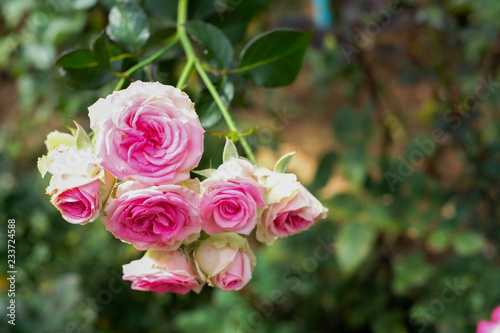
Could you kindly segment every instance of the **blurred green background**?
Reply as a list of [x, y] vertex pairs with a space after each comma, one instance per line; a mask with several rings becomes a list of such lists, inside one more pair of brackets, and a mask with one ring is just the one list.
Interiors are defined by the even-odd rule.
[[[206, 287], [201, 294], [176, 295], [134, 291], [120, 279], [122, 265], [143, 255], [113, 237], [98, 220], [83, 227], [66, 223], [44, 193], [49, 180], [40, 178], [35, 159], [45, 153], [44, 141], [47, 134], [71, 124], [70, 115], [88, 128], [87, 107], [113, 90], [116, 80], [95, 90], [77, 90], [68, 85], [53, 62], [66, 49], [88, 46], [105, 26], [113, 0], [2, 0], [0, 24], [0, 252], [1, 332], [73, 332], [353, 332], [396, 333], [425, 332], [450, 333], [475, 332], [476, 321], [489, 318], [492, 309], [500, 304], [499, 204], [500, 166], [499, 117], [500, 87], [500, 3], [496, 0], [409, 0], [255, 1], [237, 0], [191, 1], [189, 17], [207, 20], [223, 29], [237, 50], [258, 33], [277, 26], [316, 31], [298, 79], [286, 88], [266, 89], [242, 82], [230, 109], [243, 131], [258, 128], [248, 139], [255, 148], [259, 163], [269, 167], [285, 152], [298, 151], [289, 169], [329, 208], [328, 219], [317, 223], [308, 231], [256, 249], [257, 265], [251, 282], [241, 292], [224, 292]], [[16, 219], [16, 326], [7, 325], [7, 219]], [[175, 20], [175, 1], [141, 0], [152, 27], [162, 27]], [[183, 59], [168, 57], [157, 62], [158, 80], [174, 85], [182, 69]], [[205, 156], [200, 166], [219, 163], [224, 139], [207, 134]], [[201, 89], [197, 78], [190, 78], [188, 92]], [[212, 131], [227, 131], [222, 123]]]

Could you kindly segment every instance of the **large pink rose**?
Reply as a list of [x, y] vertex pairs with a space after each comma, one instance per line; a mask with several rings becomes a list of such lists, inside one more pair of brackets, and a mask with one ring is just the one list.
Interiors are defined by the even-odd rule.
[[130, 85], [127, 89], [115, 92], [104, 99], [100, 99], [89, 108], [90, 125], [96, 134], [96, 153], [103, 166], [118, 178], [124, 180], [135, 180], [148, 185], [158, 185], [166, 183], [179, 183], [189, 178], [189, 171], [197, 166], [203, 153], [203, 129], [189, 97], [179, 89], [158, 83], [148, 83], [137, 81]]
[[277, 238], [281, 238], [296, 234], [308, 229], [314, 222], [320, 218], [325, 218], [327, 210], [308, 190], [297, 181], [295, 175], [289, 174], [272, 172], [266, 169], [260, 169], [258, 172], [260, 176], [260, 181], [267, 189], [266, 201], [269, 205], [263, 209], [260, 221], [257, 226], [257, 239], [262, 242], [271, 245]]
[[500, 307], [498, 307], [493, 311], [492, 318], [492, 322], [484, 321], [480, 321], [477, 328], [477, 333], [500, 333]]
[[128, 181], [119, 185], [116, 192], [116, 197], [111, 199], [105, 210], [105, 215], [102, 220], [107, 229], [117, 238], [133, 244], [137, 249], [142, 250], [153, 248], [162, 248], [166, 250], [173, 250], [179, 247], [182, 242], [197, 239], [198, 235], [201, 230], [201, 222], [199, 214], [199, 198], [196, 192], [182, 185], [171, 185], [149, 186], [132, 181]]
[[204, 284], [199, 276], [194, 273], [192, 260], [188, 257], [180, 250], [169, 252], [158, 250], [149, 250], [142, 259], [133, 261], [129, 264], [123, 265], [124, 280], [132, 281], [132, 290], [154, 291], [159, 293], [170, 292], [181, 294], [185, 294], [192, 290], [199, 294]]
[[254, 255], [250, 248], [246, 239], [234, 233], [222, 233], [211, 236], [200, 243], [194, 253], [195, 263], [200, 277], [211, 286], [219, 288], [223, 290], [240, 290], [251, 280], [253, 269], [256, 263]]

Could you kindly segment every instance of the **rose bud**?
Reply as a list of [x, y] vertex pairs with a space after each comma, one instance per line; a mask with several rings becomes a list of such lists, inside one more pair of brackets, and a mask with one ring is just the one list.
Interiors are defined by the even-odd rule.
[[[38, 164], [42, 177], [48, 172], [53, 175], [47, 190], [47, 194], [51, 195], [51, 202], [61, 213], [63, 218], [69, 223], [78, 224], [83, 224], [94, 221], [99, 217], [102, 208], [108, 199], [116, 180], [112, 175], [101, 167], [93, 154], [89, 139], [87, 146], [77, 148], [75, 136], [55, 131], [49, 134], [45, 143], [48, 149], [48, 154], [39, 159]], [[79, 134], [87, 138], [85, 134]]]
[[308, 229], [320, 218], [326, 218], [327, 209], [303, 186], [298, 182], [294, 174], [273, 172], [263, 168], [258, 170], [259, 178], [260, 183], [267, 188], [267, 194], [265, 199], [268, 204], [263, 210], [257, 228], [256, 236], [259, 241], [271, 246], [277, 238], [283, 238], [291, 235], [296, 234]]
[[199, 276], [194, 273], [192, 259], [179, 250], [170, 252], [159, 250], [148, 250], [142, 259], [133, 261], [129, 264], [123, 265], [124, 280], [132, 281], [132, 289], [137, 290], [150, 291], [154, 291], [159, 293], [170, 292], [181, 294], [185, 294], [192, 290], [199, 294], [204, 284]]
[[248, 244], [246, 239], [234, 233], [223, 233], [213, 235], [201, 242], [194, 252], [194, 256], [196, 267], [201, 278], [213, 287], [217, 287], [223, 290], [240, 290], [250, 281], [256, 262], [255, 257]]

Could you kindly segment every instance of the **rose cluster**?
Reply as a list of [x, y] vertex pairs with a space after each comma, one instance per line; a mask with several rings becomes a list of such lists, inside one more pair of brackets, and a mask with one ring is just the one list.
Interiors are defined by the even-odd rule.
[[317, 199], [302, 186], [293, 174], [268, 170], [239, 157], [233, 143], [228, 140], [224, 152], [223, 164], [217, 168], [193, 172], [204, 176], [205, 180], [191, 179], [190, 174], [198, 165], [203, 153], [203, 129], [189, 97], [179, 89], [158, 83], [148, 83], [135, 81], [127, 89], [115, 92], [89, 107], [90, 127], [94, 131], [91, 139], [79, 124], [72, 134], [51, 132], [46, 141], [48, 153], [39, 159], [38, 166], [43, 177], [48, 171], [52, 176], [47, 191], [53, 204], [67, 221], [74, 224], [85, 224], [101, 218], [104, 225], [116, 238], [131, 244], [137, 249], [146, 252], [142, 259], [123, 265], [124, 280], [132, 281], [132, 289], [185, 294], [191, 290], [198, 293], [205, 284], [225, 290], [238, 290], [245, 286], [251, 278], [256, 261], [247, 239], [254, 231], [257, 241], [270, 245], [277, 239], [298, 233], [307, 229], [318, 219], [326, 216], [326, 210]]

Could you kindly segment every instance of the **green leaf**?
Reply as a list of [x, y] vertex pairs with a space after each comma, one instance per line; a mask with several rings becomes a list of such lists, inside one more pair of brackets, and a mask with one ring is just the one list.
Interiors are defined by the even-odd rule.
[[323, 156], [318, 166], [314, 179], [309, 187], [310, 191], [314, 193], [326, 185], [333, 171], [334, 164], [337, 160], [338, 156], [335, 152], [329, 152]]
[[77, 69], [97, 67], [99, 64], [97, 60], [96, 60], [92, 51], [88, 49], [79, 49], [77, 50], [73, 50], [66, 52], [59, 56], [56, 61], [55, 65], [65, 68], [70, 69]]
[[277, 162], [274, 167], [274, 171], [280, 173], [285, 173], [292, 159], [295, 154], [295, 152], [291, 152], [281, 157]]
[[450, 232], [446, 229], [444, 229], [440, 228], [431, 233], [426, 242], [426, 246], [431, 250], [438, 253], [442, 253], [446, 250], [449, 245], [450, 241]]
[[232, 63], [234, 55], [234, 50], [229, 40], [224, 33], [215, 26], [211, 24], [199, 21], [194, 21], [186, 23], [186, 27], [190, 34], [195, 40], [203, 45], [206, 49], [205, 57], [209, 59], [213, 57], [217, 60], [219, 67], [224, 68], [229, 68]]
[[[62, 55], [55, 64], [62, 67], [60, 71], [61, 76], [65, 79], [68, 84], [76, 88], [83, 89], [96, 89], [112, 81], [115, 77], [114, 75], [99, 65], [92, 51], [88, 49], [71, 51]], [[111, 62], [110, 65], [111, 70], [120, 72], [123, 59], [118, 59]], [[117, 55], [116, 48], [113, 44], [108, 49], [108, 57], [115, 55]], [[93, 58], [93, 62], [89, 60]]]
[[241, 54], [241, 60], [238, 71], [243, 73], [243, 75], [257, 84], [268, 87], [274, 87], [283, 86], [292, 83], [295, 79], [300, 71], [305, 53], [312, 36], [312, 32], [303, 33], [291, 30], [273, 30], [257, 36], [246, 45]]
[[114, 78], [113, 74], [112, 74], [100, 67], [94, 67], [90, 68], [81, 69], [61, 68], [60, 73], [62, 77], [66, 80], [68, 84], [76, 88], [83, 89], [96, 89], [112, 81]]
[[84, 10], [89, 9], [97, 4], [97, 0], [73, 0], [72, 6], [73, 4], [73, 9], [78, 10]]
[[411, 255], [397, 259], [393, 265], [394, 274], [394, 278], [392, 282], [392, 287], [395, 293], [400, 295], [406, 293], [412, 288], [421, 286], [426, 284], [434, 272], [433, 267], [424, 262], [423, 257], [419, 254], [411, 254]]
[[[210, 128], [218, 124], [222, 118], [222, 114], [219, 107], [214, 100], [208, 89], [204, 89], [198, 96], [198, 98], [195, 104], [195, 108], [200, 120], [202, 127], [206, 129]], [[230, 104], [233, 98], [234, 94], [234, 86], [231, 82], [226, 82], [220, 90], [219, 93], [222, 101], [226, 107]]]
[[362, 186], [367, 176], [366, 157], [363, 150], [359, 147], [355, 148], [349, 149], [343, 157], [342, 162], [342, 170], [345, 175], [352, 183], [358, 187]]
[[227, 162], [232, 158], [237, 158], [239, 157], [236, 146], [235, 145], [230, 139], [226, 139], [226, 143], [223, 152], [223, 163]]
[[102, 32], [96, 40], [92, 43], [91, 47], [94, 58], [96, 59], [100, 66], [101, 66], [108, 70], [111, 70], [109, 55], [107, 44], [107, 41], [105, 32]]
[[463, 256], [468, 256], [480, 252], [484, 245], [486, 241], [483, 235], [480, 234], [473, 231], [466, 231], [456, 235], [453, 239], [452, 244], [454, 249], [457, 254]]
[[342, 227], [336, 237], [337, 250], [336, 255], [341, 272], [347, 277], [351, 275], [356, 271], [369, 255], [373, 247], [376, 237], [375, 231], [365, 225], [354, 222], [350, 222]]
[[75, 121], [74, 122], [75, 124], [77, 129], [76, 134], [76, 139], [75, 137], [76, 144], [75, 144], [78, 151], [91, 151], [92, 149], [92, 144], [90, 139], [88, 135], [84, 129]]
[[109, 23], [107, 28], [107, 32], [110, 38], [125, 48], [128, 52], [137, 52], [145, 45], [150, 35], [149, 26], [146, 14], [140, 6], [132, 2], [117, 2], [110, 11], [109, 16]]

